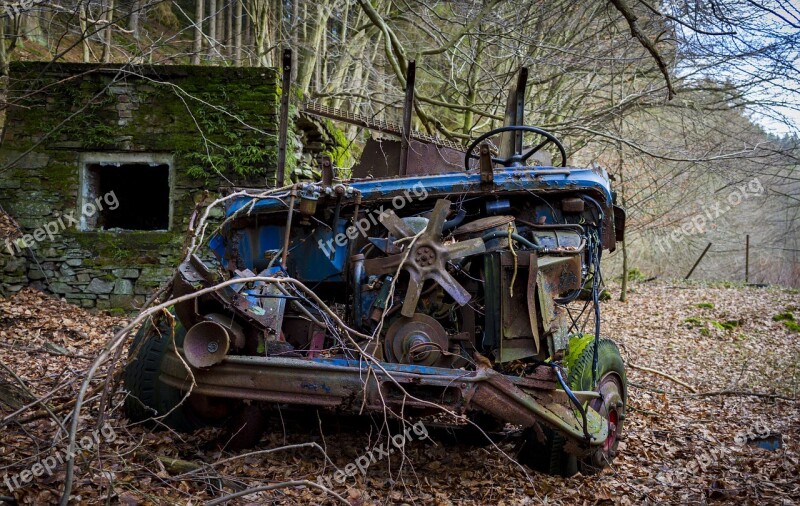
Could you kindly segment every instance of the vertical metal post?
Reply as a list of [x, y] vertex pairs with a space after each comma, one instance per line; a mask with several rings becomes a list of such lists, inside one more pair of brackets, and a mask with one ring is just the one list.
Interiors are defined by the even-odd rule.
[[[527, 67], [521, 67], [516, 83], [510, 86], [508, 94], [503, 126], [515, 126], [524, 124], [524, 100], [526, 92], [528, 73]], [[502, 133], [500, 139], [500, 158], [507, 158], [521, 151], [523, 140], [523, 133], [511, 131]]]
[[415, 72], [416, 62], [412, 60], [408, 63], [408, 67], [406, 77], [406, 83], [404, 107], [403, 112], [403, 127], [400, 156], [399, 176], [403, 176], [407, 174], [408, 155], [410, 140], [411, 122], [414, 103]]
[[285, 271], [287, 267], [288, 250], [289, 248], [293, 214], [298, 191], [297, 190], [297, 184], [292, 186], [290, 194], [290, 200], [289, 207], [284, 235], [284, 241], [281, 253], [281, 266]]
[[283, 52], [282, 67], [282, 81], [280, 111], [279, 126], [279, 132], [277, 170], [277, 176], [276, 174], [277, 187], [284, 186], [286, 154], [288, 130], [289, 108], [289, 100], [291, 92], [292, 54], [292, 49], [285, 48]]
[[689, 279], [689, 278], [693, 272], [710, 248], [712, 244], [713, 243], [708, 243], [708, 244], [699, 257], [686, 276], [685, 279]]
[[748, 283], [749, 281], [749, 243], [750, 243], [749, 239], [749, 235], [750, 234], [746, 235], [746, 245], [745, 266], [745, 282]]
[[[524, 125], [524, 115], [525, 99], [528, 76], [528, 67], [522, 67], [519, 72], [518, 79], [515, 91], [515, 112], [514, 125]], [[522, 153], [523, 145], [523, 132], [519, 131], [514, 133], [514, 147], [515, 153]]]

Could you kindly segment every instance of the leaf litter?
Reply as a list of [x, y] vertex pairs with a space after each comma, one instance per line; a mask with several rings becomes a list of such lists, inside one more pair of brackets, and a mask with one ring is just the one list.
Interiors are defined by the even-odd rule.
[[[205, 428], [190, 436], [130, 423], [120, 409], [125, 393], [119, 385], [105, 416], [118, 437], [78, 456], [73, 500], [80, 503], [153, 504], [199, 504], [234, 491], [282, 482], [305, 480], [327, 485], [352, 505], [403, 504], [758, 504], [794, 504], [800, 502], [800, 402], [800, 341], [797, 334], [773, 316], [800, 310], [798, 291], [780, 288], [726, 287], [705, 283], [660, 281], [632, 284], [628, 304], [613, 299], [603, 303], [603, 334], [616, 339], [628, 364], [662, 372], [665, 376], [629, 366], [629, 405], [620, 450], [612, 468], [597, 476], [555, 477], [532, 472], [513, 461], [519, 431], [508, 426], [495, 445], [457, 442], [431, 420], [432, 440], [409, 439], [400, 452], [339, 484], [334, 474], [385, 440], [387, 426], [382, 418], [357, 419], [283, 409], [270, 416], [268, 432], [256, 448], [233, 453], [225, 449], [222, 428]], [[0, 302], [0, 417], [4, 418], [0, 449], [0, 475], [16, 475], [66, 445], [64, 432], [32, 396], [42, 398], [64, 426], [87, 366], [127, 318], [86, 311], [30, 288]], [[245, 495], [230, 504], [334, 504], [323, 491], [302, 485]], [[20, 504], [46, 504], [58, 501], [65, 473], [62, 466], [13, 492], [4, 490], [0, 495], [13, 495]], [[106, 369], [93, 382], [95, 393], [84, 412], [87, 426], [95, 422]], [[253, 452], [312, 442], [324, 449], [305, 447], [258, 454]], [[197, 467], [197, 472], [177, 471], [169, 462], [180, 462]], [[780, 447], [771, 451], [758, 445], [767, 436]], [[696, 394], [667, 376], [696, 388]], [[737, 322], [733, 325], [714, 325], [709, 322]]]

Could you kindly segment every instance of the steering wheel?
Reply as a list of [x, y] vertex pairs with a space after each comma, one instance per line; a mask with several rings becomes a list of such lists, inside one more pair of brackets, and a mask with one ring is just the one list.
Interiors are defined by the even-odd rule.
[[473, 141], [467, 149], [464, 162], [465, 170], [470, 171], [469, 163], [470, 159], [479, 159], [478, 155], [472, 153], [475, 148], [483, 141], [504, 132], [512, 131], [531, 132], [539, 135], [545, 137], [545, 140], [524, 153], [516, 153], [507, 158], [503, 158], [491, 157], [492, 162], [508, 167], [519, 166], [525, 162], [535, 153], [549, 143], [555, 144], [559, 151], [561, 158], [561, 167], [566, 167], [567, 155], [562, 143], [554, 135], [547, 131], [536, 127], [521, 125], [514, 125], [494, 129], [482, 135]]

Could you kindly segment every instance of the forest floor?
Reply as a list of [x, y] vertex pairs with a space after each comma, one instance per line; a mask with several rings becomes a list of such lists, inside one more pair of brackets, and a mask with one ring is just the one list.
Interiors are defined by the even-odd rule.
[[[271, 419], [271, 429], [256, 448], [238, 453], [220, 450], [220, 429], [204, 429], [190, 436], [130, 423], [121, 412], [122, 392], [117, 393], [107, 414], [108, 426], [79, 458], [73, 491], [75, 502], [122, 504], [197, 504], [241, 489], [289, 481], [307, 480], [327, 485], [353, 505], [386, 504], [706, 504], [794, 504], [800, 502], [800, 403], [796, 400], [800, 391], [800, 335], [792, 317], [800, 320], [800, 296], [796, 290], [678, 282], [634, 283], [627, 304], [612, 300], [603, 303], [603, 334], [615, 337], [628, 364], [629, 407], [619, 454], [612, 468], [597, 476], [549, 477], [529, 471], [512, 460], [517, 440], [512, 433], [494, 446], [457, 443], [436, 436], [423, 440], [412, 431], [401, 452], [370, 465], [366, 472], [339, 484], [332, 477], [378, 443], [381, 420], [366, 421], [284, 412]], [[26, 389], [45, 400], [63, 424], [88, 365], [126, 318], [89, 313], [31, 289], [0, 302], [0, 466], [0, 496], [14, 496], [20, 504], [51, 504], [59, 498], [65, 474], [64, 465], [55, 464], [52, 471], [14, 488], [13, 480], [23, 471], [67, 448], [64, 433], [38, 404], [26, 407], [31, 401]], [[334, 504], [330, 496], [310, 486], [292, 486], [249, 495], [230, 504]], [[99, 394], [93, 394], [85, 413], [85, 426], [96, 423]], [[673, 379], [640, 368], [648, 368], [671, 375]], [[187, 469], [200, 465], [200, 471], [185, 474]], [[772, 451], [759, 444], [781, 445]], [[94, 386], [102, 386], [102, 370]], [[306, 447], [279, 449], [302, 443]]]

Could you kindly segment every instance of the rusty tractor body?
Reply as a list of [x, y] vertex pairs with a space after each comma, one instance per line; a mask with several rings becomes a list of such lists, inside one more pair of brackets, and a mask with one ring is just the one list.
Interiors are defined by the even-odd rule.
[[[478, 138], [463, 157], [463, 166], [453, 168], [453, 153], [415, 156], [413, 150], [404, 166], [384, 177], [335, 180], [326, 163], [321, 181], [302, 183], [265, 195], [258, 190], [235, 192], [226, 202], [224, 223], [208, 242], [216, 263], [192, 256], [177, 269], [172, 296], [192, 295], [226, 281], [225, 286], [175, 304], [176, 332], [154, 353], [140, 338], [126, 378], [130, 390], [151, 413], [166, 414], [190, 390], [181, 422], [225, 420], [240, 400], [266, 407], [292, 405], [356, 413], [372, 412], [406, 418], [447, 412], [472, 420], [491, 420], [524, 428], [523, 457], [539, 470], [571, 474], [578, 463], [585, 472], [601, 468], [613, 458], [624, 417], [626, 390], [624, 367], [614, 344], [595, 333], [585, 334], [573, 306], [595, 306], [599, 324], [600, 255], [621, 239], [625, 213], [614, 205], [608, 176], [602, 168], [570, 168], [561, 143], [549, 133], [533, 127], [509, 125]], [[557, 146], [560, 165], [534, 165], [534, 156], [548, 143]], [[544, 137], [544, 141], [527, 150], [521, 138], [528, 133]], [[132, 417], [142, 418], [143, 411], [131, 406]], [[376, 160], [362, 160], [361, 165], [375, 166]], [[500, 137], [500, 151], [491, 142]], [[555, 465], [572, 459], [573, 465]]]

